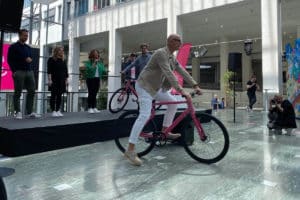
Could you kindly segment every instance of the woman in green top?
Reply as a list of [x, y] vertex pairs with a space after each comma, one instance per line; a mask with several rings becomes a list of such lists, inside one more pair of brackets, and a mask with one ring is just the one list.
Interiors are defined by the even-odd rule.
[[91, 113], [96, 113], [100, 112], [96, 107], [96, 99], [98, 91], [100, 87], [100, 80], [104, 74], [108, 73], [107, 72], [105, 68], [103, 63], [100, 60], [100, 54], [98, 50], [94, 49], [90, 51], [89, 56], [89, 60], [84, 62], [85, 70], [86, 81], [88, 90], [88, 112]]

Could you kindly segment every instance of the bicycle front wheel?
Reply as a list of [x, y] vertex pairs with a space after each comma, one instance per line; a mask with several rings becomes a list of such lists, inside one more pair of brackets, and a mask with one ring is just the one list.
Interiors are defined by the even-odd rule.
[[[120, 151], [124, 153], [127, 148], [129, 139], [129, 136], [134, 123], [136, 120], [138, 116], [139, 112], [135, 110], [131, 110], [133, 111], [128, 111], [124, 113], [119, 117], [118, 121], [118, 125], [123, 128], [119, 131], [119, 135], [116, 139], [115, 137], [115, 142]], [[150, 120], [145, 126], [141, 134], [138, 139], [138, 143], [135, 146], [135, 150], [137, 153], [139, 157], [141, 157], [147, 154], [154, 148], [155, 144], [155, 140], [152, 134], [156, 131], [156, 127], [154, 121]]]
[[109, 108], [110, 112], [115, 113], [119, 112], [119, 111], [123, 110], [127, 103], [129, 98], [129, 94], [127, 90], [126, 92], [126, 88], [121, 88], [117, 90], [116, 90], [111, 97], [109, 101]]
[[3, 182], [2, 177], [0, 177], [0, 199], [3, 200], [7, 200], [7, 196], [5, 186]]
[[194, 159], [200, 162], [208, 164], [215, 163], [221, 160], [225, 156], [228, 151], [229, 147], [229, 136], [227, 131], [224, 125], [215, 117], [205, 113], [196, 114], [197, 118], [201, 123], [202, 129], [207, 138], [203, 142], [200, 138], [199, 134], [195, 125], [193, 121], [187, 122], [185, 130], [189, 133], [194, 135], [194, 138], [192, 142], [190, 140], [188, 142], [184, 140], [184, 147], [187, 153]]

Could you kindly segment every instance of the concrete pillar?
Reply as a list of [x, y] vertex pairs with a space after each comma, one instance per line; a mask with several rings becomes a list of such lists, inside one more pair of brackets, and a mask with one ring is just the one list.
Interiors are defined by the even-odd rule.
[[[167, 35], [173, 34], [175, 33], [180, 34], [184, 41], [184, 36], [183, 34], [181, 22], [179, 21], [177, 17], [179, 12], [180, 12], [179, 9], [180, 3], [179, 5], [177, 1], [169, 0], [169, 3], [166, 5], [170, 5], [170, 7], [168, 13], [167, 30]], [[178, 6], [174, 6], [173, 4], [178, 4]]]
[[228, 40], [224, 39], [220, 45], [220, 92], [222, 97], [225, 97], [226, 95], [224, 80], [223, 76], [227, 70], [228, 68], [228, 61], [229, 47], [228, 43], [225, 42]]
[[[115, 0], [111, 1], [110, 2], [110, 6], [113, 6], [117, 4], [117, 1]], [[93, 0], [93, 1], [94, 1], [95, 0]]]
[[88, 5], [88, 12], [90, 13], [94, 11], [94, 0], [89, 0]]
[[[37, 100], [37, 110], [36, 112], [40, 114], [48, 112], [47, 111], [47, 107], [48, 101], [46, 101], [47, 97], [47, 94], [45, 93], [48, 89], [47, 80], [47, 72], [46, 74], [47, 68], [47, 60], [49, 56], [48, 45], [47, 47], [48, 41], [48, 33], [47, 22], [43, 21], [41, 21], [41, 27], [45, 27], [46, 25], [46, 28], [42, 28], [40, 31], [40, 35], [45, 37], [40, 37], [40, 51], [39, 66], [38, 81], [35, 82], [38, 86], [38, 92], [36, 96]], [[41, 8], [45, 5], [40, 4]], [[49, 7], [49, 5], [47, 5], [47, 11]]]
[[109, 43], [108, 68], [109, 72], [108, 83], [109, 92], [108, 90], [108, 98], [109, 100], [111, 96], [114, 91], [121, 87], [121, 79], [120, 74], [121, 68], [122, 48], [122, 37], [121, 33], [116, 30], [114, 30], [109, 32]]
[[192, 76], [194, 80], [198, 83], [200, 83], [200, 59], [195, 57], [193, 58], [192, 59]]
[[7, 94], [3, 93], [0, 93], [0, 107], [1, 111], [0, 113], [0, 117], [3, 117], [7, 115], [5, 114], [9, 111], [7, 109], [9, 108], [6, 108]]
[[[262, 74], [263, 80], [262, 91], [267, 91], [265, 89], [271, 89], [273, 93], [282, 93], [282, 78], [281, 55], [281, 43], [282, 39], [281, 28], [281, 18], [280, 14], [281, 6], [280, 0], [269, 1], [261, 0], [261, 28], [262, 34], [261, 32], [262, 38]], [[264, 93], [264, 99], [265, 97], [265, 92]]]
[[[39, 67], [38, 82], [35, 84], [38, 84], [38, 92], [36, 96], [37, 100], [37, 110], [36, 112], [41, 114], [47, 112], [47, 105], [48, 101], [46, 101], [47, 95], [45, 92], [48, 90], [47, 79], [47, 61], [49, 54], [48, 50], [48, 46], [44, 45], [41, 45], [40, 48], [40, 54], [39, 63], [40, 63]], [[44, 44], [46, 43], [41, 43]]]
[[243, 91], [246, 90], [247, 87], [246, 86], [248, 80], [250, 80], [250, 78], [253, 73], [252, 66], [252, 62], [251, 64], [252, 59], [251, 55], [247, 56], [245, 52], [243, 52], [242, 59], [242, 83]]
[[68, 90], [70, 93], [70, 98], [68, 99], [68, 103], [70, 110], [67, 110], [73, 112], [78, 112], [78, 101], [79, 95], [78, 97], [79, 85], [79, 79], [78, 72], [79, 74], [80, 54], [80, 42], [73, 36], [74, 31], [74, 25], [72, 21], [69, 25], [69, 54], [68, 59], [69, 85]]

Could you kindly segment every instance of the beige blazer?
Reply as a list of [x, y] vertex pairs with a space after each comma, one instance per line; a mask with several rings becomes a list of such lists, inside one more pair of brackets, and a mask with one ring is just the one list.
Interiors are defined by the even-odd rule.
[[144, 89], [145, 89], [153, 98], [160, 88], [166, 91], [173, 87], [178, 91], [182, 93], [182, 88], [179, 84], [176, 76], [174, 75], [173, 70], [176, 70], [179, 74], [183, 76], [183, 78], [186, 82], [192, 86], [197, 85], [197, 82], [191, 77], [189, 73], [180, 66], [176, 60], [173, 54], [171, 54], [168, 48], [164, 47], [157, 50], [155, 52], [150, 59], [146, 66], [142, 71], [139, 76], [138, 81], [139, 85]]

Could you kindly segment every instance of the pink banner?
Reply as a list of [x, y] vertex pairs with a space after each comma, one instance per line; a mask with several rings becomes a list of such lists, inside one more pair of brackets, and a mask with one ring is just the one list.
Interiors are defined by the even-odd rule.
[[[186, 67], [190, 53], [190, 49], [192, 45], [191, 43], [184, 43], [178, 51], [177, 58], [176, 58], [179, 64], [185, 69], [186, 69]], [[178, 81], [181, 86], [183, 85], [183, 78], [180, 74], [175, 71], [174, 72], [175, 75], [178, 79]], [[180, 94], [173, 88], [172, 87], [171, 94], [175, 95]]]
[[7, 62], [7, 55], [9, 46], [8, 44], [4, 44], [3, 47], [2, 64], [1, 82], [1, 86], [0, 90], [13, 90], [14, 88], [13, 80], [12, 77], [12, 73], [9, 66]]

